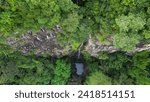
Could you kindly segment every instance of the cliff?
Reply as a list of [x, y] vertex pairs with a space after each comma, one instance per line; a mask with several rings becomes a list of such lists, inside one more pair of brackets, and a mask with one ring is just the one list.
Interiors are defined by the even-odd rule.
[[[61, 47], [56, 38], [58, 33], [63, 33], [63, 31], [61, 27], [57, 25], [50, 30], [45, 30], [47, 29], [43, 28], [38, 32], [34, 33], [30, 31], [29, 30], [26, 34], [22, 35], [18, 38], [13, 38], [15, 37], [8, 38], [7, 43], [14, 49], [21, 52], [26, 55], [31, 54], [31, 53], [39, 56], [44, 55], [48, 55], [52, 56], [61, 57], [67, 55], [69, 55], [74, 51], [70, 48]], [[91, 35], [89, 35], [87, 42], [83, 45], [84, 41], [77, 50], [81, 51], [79, 52], [85, 51], [90, 53], [91, 55], [92, 56], [97, 57], [99, 53], [100, 52], [104, 52], [113, 53], [118, 51], [122, 51], [123, 50], [114, 47], [111, 43], [106, 45], [107, 44], [103, 44], [91, 37]], [[140, 52], [146, 50], [150, 51], [150, 44], [143, 44], [132, 51], [126, 52], [126, 53], [130, 55], [136, 52]]]

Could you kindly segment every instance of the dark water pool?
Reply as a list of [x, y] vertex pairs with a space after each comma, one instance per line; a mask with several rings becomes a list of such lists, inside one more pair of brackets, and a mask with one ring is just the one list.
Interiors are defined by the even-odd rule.
[[84, 64], [82, 63], [75, 63], [76, 73], [78, 75], [83, 75], [84, 71]]

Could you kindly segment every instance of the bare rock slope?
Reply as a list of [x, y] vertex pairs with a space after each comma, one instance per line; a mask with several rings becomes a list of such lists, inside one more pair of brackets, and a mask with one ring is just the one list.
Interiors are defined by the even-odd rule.
[[[33, 33], [30, 31], [23, 35], [19, 38], [8, 38], [8, 41], [7, 41], [10, 46], [18, 51], [20, 51], [24, 54], [26, 54], [26, 55], [31, 53], [37, 55], [47, 54], [53, 56], [62, 57], [60, 56], [70, 55], [71, 53], [71, 49], [61, 47], [58, 42], [56, 38], [57, 34], [59, 33], [63, 33], [63, 31], [60, 26], [57, 25], [50, 30], [45, 30], [47, 29], [42, 28], [39, 32]], [[112, 44], [108, 44], [108, 45], [100, 43], [99, 41], [95, 40], [89, 35], [89, 37], [85, 45], [81, 44], [82, 46], [82, 50], [85, 51], [89, 52], [91, 55], [92, 56], [97, 57], [100, 51], [101, 52], [106, 52], [113, 53], [119, 51], [121, 51], [121, 49], [115, 48]], [[141, 51], [146, 50], [150, 51], [150, 44], [146, 44], [136, 48], [135, 50], [126, 53], [128, 54], [132, 54], [136, 52], [140, 52]], [[81, 49], [81, 45], [79, 48]], [[79, 50], [78, 48], [77, 50]]]

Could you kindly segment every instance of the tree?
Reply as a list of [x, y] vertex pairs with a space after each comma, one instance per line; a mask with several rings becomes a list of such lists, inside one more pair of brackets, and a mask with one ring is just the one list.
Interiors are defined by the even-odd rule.
[[21, 56], [15, 60], [17, 60], [17, 68], [20, 69], [24, 70], [26, 73], [19, 79], [15, 81], [19, 84], [38, 85], [36, 84], [40, 85], [47, 85], [51, 83], [52, 78], [53, 74], [53, 70], [54, 66], [52, 62], [45, 58], [38, 58], [30, 56], [28, 57]]
[[116, 34], [114, 37], [114, 39], [113, 43], [116, 48], [119, 48], [125, 51], [132, 51], [136, 48], [136, 44], [138, 44], [140, 39], [140, 36], [135, 34], [133, 34], [129, 33], [132, 34], [128, 36], [126, 33], [118, 33], [120, 34]]
[[136, 53], [133, 57], [132, 59], [133, 63], [133, 64], [132, 68], [131, 66], [128, 72], [131, 77], [134, 78], [135, 78], [136, 82], [136, 84], [141, 85], [148, 85], [150, 84], [150, 80], [149, 76], [150, 72], [149, 74], [150, 59], [149, 54], [147, 51], [143, 51], [143, 52]]
[[66, 19], [62, 22], [62, 26], [64, 30], [68, 33], [73, 33], [78, 29], [76, 28], [80, 25], [79, 24], [80, 17], [77, 12], [74, 12], [70, 14], [66, 17], [68, 18]]
[[74, 4], [73, 4], [72, 0], [58, 0], [59, 7], [60, 7], [64, 14], [65, 11], [65, 14], [70, 12], [73, 11], [75, 10], [73, 9], [79, 8]]
[[134, 15], [136, 14], [129, 13], [128, 16], [123, 15], [118, 17], [117, 19], [116, 17], [116, 21], [115, 19], [117, 26], [118, 24], [120, 32], [129, 32], [130, 29], [132, 32], [138, 32], [138, 31], [143, 29], [145, 24], [146, 24], [145, 18], [144, 20], [141, 16], [140, 18], [140, 14]]
[[56, 85], [57, 84], [58, 85], [62, 85], [66, 84], [71, 74], [71, 65], [65, 60], [60, 59], [56, 61], [56, 65], [54, 71], [54, 77], [51, 82], [51, 84]]
[[20, 1], [12, 0], [8, 0], [6, 1], [2, 1], [0, 5], [1, 5], [0, 26], [0, 32], [8, 36], [13, 36], [9, 34], [12, 33], [17, 33], [21, 34], [27, 31], [27, 30], [31, 30], [36, 31], [41, 27], [45, 26], [48, 28], [50, 28], [58, 23], [60, 19], [60, 9], [57, 3], [57, 0], [30, 0]]
[[114, 36], [114, 43], [115, 47], [120, 48], [126, 51], [130, 51], [134, 49], [135, 49], [136, 44], [138, 44], [140, 39], [142, 35], [139, 34], [139, 31], [144, 29], [144, 26], [146, 23], [145, 19], [141, 19], [143, 18], [139, 16], [141, 15], [137, 14], [137, 15], [129, 13], [128, 16], [123, 15], [118, 17], [115, 21], [119, 28], [119, 32]]
[[24, 56], [17, 52], [14, 53], [5, 55], [0, 55], [0, 84], [19, 84], [38, 85], [36, 84], [42, 85], [40, 84], [45, 85], [50, 84], [52, 79], [53, 73], [53, 68], [54, 66], [50, 58], [44, 58], [40, 57], [40, 58], [33, 56]]
[[[5, 56], [10, 54], [14, 52], [15, 51], [11, 48], [10, 47], [10, 46], [4, 44], [0, 44], [0, 56], [4, 56], [5, 54]], [[3, 41], [3, 43], [4, 43], [4, 42]]]
[[24, 74], [24, 72], [20, 69], [17, 68], [15, 62], [12, 58], [0, 55], [0, 84], [17, 84], [16, 81], [17, 79], [18, 81], [18, 78], [22, 77]]
[[143, 34], [145, 38], [145, 39], [149, 39], [150, 37], [150, 31], [146, 30], [143, 32]]
[[104, 74], [100, 71], [95, 71], [97, 72], [93, 72], [86, 80], [85, 84], [90, 85], [111, 85], [112, 83], [111, 82], [111, 78], [110, 78]]

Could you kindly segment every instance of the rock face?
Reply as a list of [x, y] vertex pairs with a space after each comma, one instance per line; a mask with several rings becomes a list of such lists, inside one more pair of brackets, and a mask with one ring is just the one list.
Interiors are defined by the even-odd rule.
[[91, 55], [92, 56], [97, 57], [99, 52], [107, 52], [112, 53], [118, 51], [119, 51], [121, 50], [116, 48], [112, 45], [106, 45], [99, 43], [101, 42], [95, 41], [93, 40], [91, 36], [89, 36], [89, 38], [87, 42], [87, 45], [85, 47], [85, 51], [89, 52]]
[[[91, 36], [89, 36], [89, 38], [87, 42], [87, 45], [86, 45], [84, 50], [90, 53], [91, 55], [92, 56], [97, 57], [99, 53], [100, 52], [104, 52], [113, 53], [119, 51], [123, 51], [121, 49], [115, 48], [112, 44], [106, 45], [100, 43], [99, 41], [93, 40]], [[136, 52], [140, 52], [145, 50], [150, 51], [150, 44], [143, 44], [143, 45], [136, 47], [137, 48], [132, 51], [128, 52], [126, 52], [126, 54], [131, 55]]]
[[36, 54], [34, 55], [38, 55], [47, 54], [53, 56], [62, 56], [64, 55], [66, 51], [63, 50], [66, 50], [62, 48], [57, 42], [56, 37], [58, 33], [62, 33], [63, 32], [61, 28], [61, 27], [58, 26], [58, 25], [54, 27], [50, 30], [47, 30], [43, 28], [38, 32], [34, 33], [33, 33], [30, 31], [29, 31], [16, 40], [16, 38], [9, 38], [8, 41], [7, 41], [10, 46], [15, 49], [22, 52], [23, 54], [27, 55], [31, 53]]
[[[52, 30], [47, 30], [43, 28], [38, 32], [34, 33], [33, 33], [30, 31], [23, 35], [19, 38], [8, 38], [8, 40], [7, 42], [10, 46], [18, 51], [20, 51], [24, 54], [27, 55], [31, 53], [39, 56], [44, 54], [52, 56], [61, 57], [66, 55], [70, 55], [72, 51], [71, 50], [64, 47], [62, 47], [59, 45], [57, 40], [56, 37], [58, 33], [63, 33], [63, 31], [61, 27], [57, 25], [56, 26], [51, 29]], [[77, 49], [79, 53], [83, 51], [82, 50], [89, 52], [91, 55], [92, 56], [97, 57], [99, 54], [99, 52], [104, 52], [113, 53], [119, 51], [121, 51], [121, 49], [115, 48], [112, 44], [108, 44], [108, 45], [100, 43], [99, 41], [95, 40], [89, 35], [89, 37], [85, 45], [83, 45], [84, 42], [80, 45], [78, 49]], [[125, 52], [130, 55], [131, 55], [136, 52], [140, 52], [146, 50], [150, 51], [150, 44], [146, 44], [145, 46], [144, 44], [138, 47], [134, 50], [130, 52]]]

